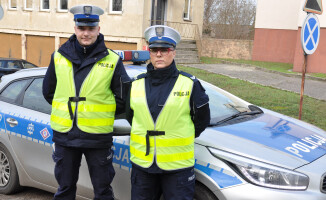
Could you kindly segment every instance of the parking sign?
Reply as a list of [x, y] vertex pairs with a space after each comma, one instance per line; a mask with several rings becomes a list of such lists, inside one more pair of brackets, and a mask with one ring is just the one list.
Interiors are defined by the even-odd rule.
[[3, 18], [4, 14], [4, 12], [2, 6], [0, 4], [0, 20]]
[[316, 15], [312, 13], [308, 14], [303, 24], [301, 32], [301, 41], [302, 47], [305, 53], [309, 55], [314, 53], [317, 48], [319, 42], [320, 34], [320, 27], [318, 19]]

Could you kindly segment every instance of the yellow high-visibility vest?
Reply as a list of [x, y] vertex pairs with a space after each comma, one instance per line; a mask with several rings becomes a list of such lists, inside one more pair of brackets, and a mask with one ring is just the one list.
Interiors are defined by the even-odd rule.
[[130, 105], [134, 112], [132, 123], [130, 142], [130, 160], [134, 163], [144, 168], [150, 167], [154, 161], [154, 155], [158, 166], [159, 167], [164, 170], [172, 170], [181, 169], [194, 166], [194, 147], [195, 129], [190, 113], [190, 97], [193, 86], [193, 81], [189, 78], [180, 74], [169, 96], [156, 121], [154, 122], [148, 108], [146, 97], [145, 84], [145, 79], [143, 78], [134, 81], [132, 84], [130, 99]]
[[115, 68], [119, 59], [119, 56], [108, 49], [109, 55], [96, 62], [82, 84], [79, 94], [79, 97], [76, 97], [76, 92], [74, 80], [73, 66], [72, 63], [58, 52], [55, 52], [54, 57], [55, 71], [57, 80], [57, 84], [52, 104], [52, 109], [50, 122], [51, 124], [51, 128], [59, 132], [65, 133], [71, 130], [73, 125], [73, 120], [76, 119], [76, 123], [79, 129], [85, 132], [90, 133], [104, 134], [112, 132], [113, 128], [116, 105], [115, 99], [110, 87]]

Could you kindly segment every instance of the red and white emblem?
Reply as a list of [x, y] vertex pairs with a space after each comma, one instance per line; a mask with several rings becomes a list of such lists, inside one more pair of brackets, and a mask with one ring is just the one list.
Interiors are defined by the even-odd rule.
[[47, 128], [45, 128], [41, 130], [40, 133], [44, 140], [45, 140], [50, 137], [50, 134]]

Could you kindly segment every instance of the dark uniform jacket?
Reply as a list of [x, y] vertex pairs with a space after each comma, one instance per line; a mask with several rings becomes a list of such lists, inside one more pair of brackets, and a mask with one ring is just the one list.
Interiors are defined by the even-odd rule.
[[[59, 48], [58, 52], [73, 63], [74, 77], [76, 92], [78, 96], [82, 84], [95, 63], [109, 54], [104, 42], [104, 37], [101, 33], [94, 44], [88, 47], [84, 47], [80, 46], [75, 35], [71, 36], [68, 41]], [[75, 120], [72, 130], [67, 133], [60, 133], [53, 130], [53, 142], [63, 146], [71, 147], [94, 148], [106, 148], [112, 146], [112, 134], [92, 134], [81, 131], [76, 125]], [[130, 79], [125, 70], [121, 58], [118, 62], [112, 79], [111, 88], [115, 96], [117, 106], [116, 115], [125, 112], [124, 104], [125, 106], [126, 88], [124, 85], [129, 83]], [[56, 78], [54, 62], [54, 54], [52, 54], [50, 63], [43, 82], [43, 94], [46, 100], [51, 104], [55, 93], [57, 80]]]
[[[152, 63], [147, 66], [147, 73], [138, 76], [145, 78], [145, 84], [147, 101], [149, 110], [154, 121], [156, 120], [166, 101], [180, 73], [191, 78], [194, 82], [192, 93], [190, 99], [191, 112], [190, 112], [195, 128], [195, 137], [198, 137], [205, 129], [209, 125], [210, 121], [209, 99], [205, 92], [205, 90], [197, 79], [191, 75], [184, 72], [180, 72], [173, 61], [171, 65], [166, 68], [154, 70]], [[129, 123], [132, 125], [133, 111], [130, 107], [130, 90], [126, 100], [126, 117]], [[154, 163], [150, 168], [146, 169], [141, 169], [151, 173], [165, 173]], [[141, 168], [139, 166], [133, 165], [133, 167]]]

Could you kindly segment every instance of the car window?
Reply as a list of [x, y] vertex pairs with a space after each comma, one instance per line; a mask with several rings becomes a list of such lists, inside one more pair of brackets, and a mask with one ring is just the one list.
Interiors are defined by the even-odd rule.
[[29, 68], [33, 68], [38, 67], [33, 64], [26, 62], [24, 64], [24, 68], [28, 69]]
[[7, 66], [8, 69], [21, 69], [22, 67], [21, 63], [18, 61], [8, 61]]
[[51, 106], [44, 98], [42, 94], [42, 88], [43, 78], [37, 78], [39, 79], [35, 79], [27, 89], [24, 96], [22, 105], [27, 108], [41, 112], [49, 114], [51, 113]]
[[248, 109], [245, 105], [241, 105], [237, 102], [234, 101], [230, 98], [220, 93], [216, 88], [217, 87], [204, 83], [206, 82], [201, 82], [204, 87], [206, 91], [206, 93], [209, 97], [209, 103], [211, 118], [211, 123], [216, 123], [216, 122], [233, 115]]
[[0, 68], [5, 68], [6, 66], [6, 62], [4, 61], [0, 61]]
[[30, 80], [21, 80], [12, 83], [2, 91], [0, 95], [0, 99], [5, 100], [10, 102], [14, 102], [18, 97], [21, 92], [26, 86], [27, 82], [28, 84]]

